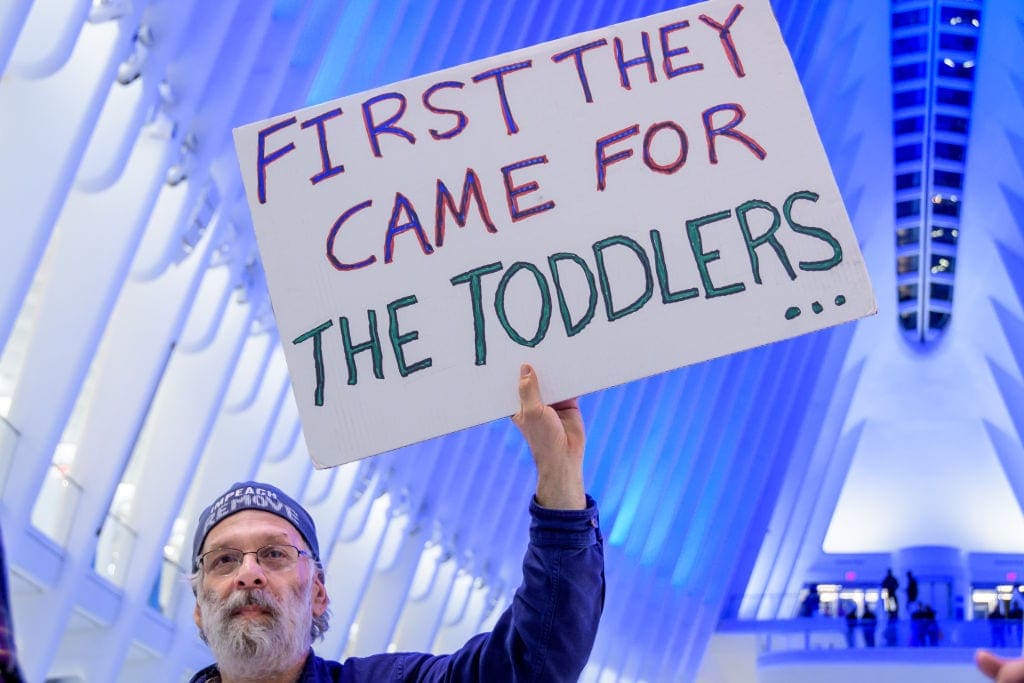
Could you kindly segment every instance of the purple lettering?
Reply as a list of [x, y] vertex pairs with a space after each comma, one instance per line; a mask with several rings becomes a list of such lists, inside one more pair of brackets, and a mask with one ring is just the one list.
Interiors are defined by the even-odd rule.
[[326, 245], [326, 255], [332, 266], [338, 270], [343, 271], [353, 270], [371, 265], [376, 261], [376, 255], [371, 255], [361, 261], [354, 263], [345, 263], [340, 261], [335, 254], [335, 241], [338, 233], [344, 223], [353, 215], [362, 210], [372, 206], [372, 200], [367, 200], [348, 209], [336, 220], [328, 234]]
[[[403, 116], [407, 105], [406, 96], [396, 92], [388, 92], [371, 98], [363, 103], [362, 108], [365, 128], [374, 156], [381, 158], [382, 154], [378, 138], [383, 134], [390, 134], [404, 138], [411, 144], [415, 144], [416, 138], [411, 132], [395, 125]], [[388, 99], [397, 100], [399, 104], [396, 112], [379, 124], [374, 121], [372, 107], [376, 104]]]
[[583, 45], [554, 55], [551, 58], [553, 62], [558, 63], [571, 56], [573, 57], [576, 69], [583, 91], [586, 102], [592, 103], [593, 99], [586, 72], [583, 63], [583, 53], [589, 50], [606, 45], [608, 41], [603, 38]]
[[539, 183], [532, 181], [517, 186], [513, 184], [511, 176], [512, 171], [537, 164], [547, 164], [549, 159], [544, 155], [527, 159], [502, 167], [502, 171], [510, 217], [516, 222], [542, 212], [547, 211], [555, 207], [555, 202], [550, 200], [542, 204], [521, 210], [518, 203], [520, 195], [532, 193], [539, 189]]
[[532, 67], [532, 59], [500, 67], [472, 76], [475, 84], [487, 79], [494, 78], [497, 86], [501, 109], [508, 136], [517, 133], [519, 129], [512, 115], [509, 105], [504, 82], [505, 74]]
[[341, 164], [333, 166], [330, 159], [327, 144], [325, 122], [331, 119], [342, 115], [342, 110], [337, 108], [302, 122], [299, 128], [304, 129], [315, 126], [317, 134], [322, 165], [322, 171], [309, 178], [311, 183], [315, 185], [324, 180], [344, 172], [345, 168]]
[[473, 168], [467, 168], [459, 207], [456, 209], [454, 199], [447, 187], [439, 178], [437, 184], [435, 215], [435, 244], [439, 249], [444, 243], [446, 224], [446, 217], [449, 212], [453, 214], [458, 227], [465, 227], [468, 216], [469, 204], [471, 198], [476, 200], [480, 215], [489, 233], [496, 233], [497, 229], [491, 219], [483, 192], [478, 178]]
[[463, 131], [468, 123], [468, 117], [463, 111], [442, 108], [434, 106], [430, 100], [434, 93], [443, 88], [455, 88], [462, 89], [464, 84], [457, 81], [445, 81], [434, 84], [423, 93], [422, 100], [425, 108], [433, 113], [438, 114], [452, 115], [456, 117], [457, 121], [454, 127], [444, 132], [440, 132], [434, 128], [429, 129], [431, 136], [436, 140], [449, 139], [454, 137]]
[[[702, 118], [706, 135], [710, 163], [717, 164], [718, 160], [715, 138], [719, 136], [727, 136], [740, 142], [749, 149], [754, 155], [763, 160], [766, 156], [766, 151], [757, 141], [737, 129], [738, 124], [745, 118], [745, 112], [742, 106], [737, 103], [725, 103], [705, 110], [702, 114]], [[730, 111], [734, 114], [731, 120], [723, 126], [713, 128], [712, 119], [718, 111]]]
[[730, 29], [740, 13], [743, 9], [743, 5], [736, 4], [723, 25], [706, 15], [703, 14], [698, 17], [703, 23], [719, 31], [720, 41], [725, 51], [730, 64], [738, 77], [745, 77], [745, 72], [732, 38]]
[[689, 53], [689, 48], [685, 46], [673, 49], [669, 48], [669, 35], [679, 30], [689, 27], [689, 21], [684, 20], [659, 28], [659, 34], [663, 57], [663, 70], [668, 79], [687, 73], [698, 71], [704, 68], [703, 63], [697, 62], [679, 67], [672, 67], [672, 57]]
[[597, 189], [602, 192], [606, 186], [606, 168], [612, 164], [630, 158], [633, 153], [632, 149], [624, 150], [605, 157], [605, 148], [623, 139], [637, 135], [639, 131], [639, 125], [635, 124], [627, 128], [612, 133], [597, 140], [595, 148], [597, 184]]
[[628, 74], [628, 69], [640, 65], [646, 65], [650, 84], [656, 82], [656, 77], [653, 58], [651, 54], [649, 34], [645, 32], [641, 32], [643, 51], [643, 56], [628, 60], [624, 58], [622, 40], [617, 37], [613, 39], [615, 57], [620, 77], [620, 83], [624, 89], [630, 90], [631, 86]]
[[[400, 234], [411, 231], [416, 235], [422, 252], [426, 255], [433, 254], [433, 249], [429, 242], [411, 202], [402, 193], [396, 193], [393, 209], [385, 239], [385, 252], [384, 263], [391, 263], [393, 259], [394, 239]], [[398, 224], [402, 212], [408, 216], [408, 220], [404, 223]]]
[[266, 204], [266, 169], [268, 165], [295, 149], [295, 144], [291, 142], [267, 155], [266, 150], [266, 139], [271, 134], [296, 123], [296, 117], [293, 116], [258, 131], [258, 142], [257, 167], [258, 200], [260, 204]]

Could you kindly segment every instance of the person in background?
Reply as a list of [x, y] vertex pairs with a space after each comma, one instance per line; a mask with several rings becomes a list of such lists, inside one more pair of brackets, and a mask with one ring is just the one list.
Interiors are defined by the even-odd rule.
[[899, 584], [890, 567], [881, 583], [881, 587], [883, 590], [883, 596], [885, 600], [885, 609], [891, 620], [898, 616], [899, 608], [897, 592]]
[[816, 615], [819, 609], [820, 603], [820, 596], [818, 592], [816, 584], [812, 584], [809, 589], [807, 594], [802, 600], [799, 613], [801, 617], [812, 617]]
[[1000, 608], [1000, 602], [997, 600], [993, 609], [988, 615], [992, 639], [992, 648], [1001, 648], [1006, 647], [1006, 622], [1005, 617]]
[[856, 606], [846, 614], [847, 631], [846, 634], [847, 644], [848, 648], [854, 648], [856, 644], [856, 632], [858, 621], [857, 619]]
[[860, 620], [865, 643], [866, 647], [875, 647], [875, 637], [877, 626], [877, 617], [871, 609], [869, 604], [865, 601], [864, 609]]
[[1022, 621], [1024, 621], [1024, 611], [1015, 599], [1009, 604], [1006, 616], [1007, 624], [1008, 636], [1011, 642], [1020, 643], [1022, 636]]
[[584, 424], [575, 398], [545, 407], [536, 374], [529, 365], [522, 365], [519, 382], [520, 410], [512, 419], [528, 443], [538, 472], [536, 490], [531, 506], [530, 540], [523, 564], [523, 582], [490, 633], [478, 634], [453, 654], [393, 653], [348, 658], [344, 663], [322, 659], [312, 651], [312, 642], [328, 628], [329, 601], [314, 523], [307, 511], [283, 492], [270, 485], [253, 482], [236, 483], [201, 513], [194, 540], [192, 586], [196, 597], [195, 622], [217, 661], [192, 677], [192, 683], [349, 683], [386, 681], [396, 683], [455, 681], [489, 683], [524, 681], [556, 683], [577, 681], [588, 659], [603, 608], [605, 584], [602, 541], [595, 502], [585, 492], [583, 484]]
[[930, 646], [937, 646], [942, 637], [935, 610], [928, 603], [922, 607], [924, 620], [924, 644]]
[[918, 599], [918, 582], [909, 569], [906, 573], [907, 583], [906, 592], [908, 609], [912, 608]]
[[910, 615], [911, 622], [909, 642], [909, 646], [914, 647], [924, 645], [925, 643], [926, 620], [927, 616], [923, 605], [919, 605], [913, 609]]

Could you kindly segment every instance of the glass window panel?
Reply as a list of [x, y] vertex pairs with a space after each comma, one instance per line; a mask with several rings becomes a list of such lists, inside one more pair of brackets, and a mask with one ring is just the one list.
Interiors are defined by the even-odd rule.
[[953, 289], [952, 285], [939, 283], [930, 283], [930, 298], [933, 299], [948, 302], [952, 301], [952, 297]]
[[974, 36], [943, 32], [940, 35], [940, 47], [944, 50], [958, 51], [975, 53], [977, 50], [977, 38]]
[[951, 143], [941, 142], [936, 142], [935, 147], [935, 155], [939, 158], [953, 161], [964, 162], [966, 150], [964, 146]]
[[916, 272], [918, 268], [919, 258], [917, 254], [912, 254], [898, 257], [897, 262], [897, 270], [898, 274], [904, 274]]
[[925, 101], [925, 89], [916, 89], [916, 90], [894, 93], [893, 98], [894, 108], [899, 109], [922, 105]]
[[917, 324], [917, 313], [912, 311], [913, 312], [905, 312], [900, 314], [900, 324], [903, 329], [909, 331], [916, 330]]
[[969, 26], [980, 27], [980, 13], [978, 10], [955, 7], [942, 7], [940, 23], [965, 27]]
[[938, 65], [938, 72], [940, 76], [948, 78], [954, 78], [962, 80], [973, 80], [975, 71], [972, 64], [969, 66], [965, 63], [955, 61], [950, 58], [941, 59]]
[[936, 254], [931, 256], [931, 271], [933, 274], [944, 273], [953, 274], [955, 271], [955, 257], [951, 256], [941, 255]]
[[894, 156], [896, 163], [902, 163], [912, 161], [919, 161], [922, 157], [922, 146], [919, 142], [914, 144], [904, 145], [896, 147]]
[[920, 199], [913, 199], [911, 200], [905, 200], [896, 203], [896, 214], [897, 218], [903, 218], [920, 215], [921, 212]]
[[960, 212], [960, 201], [956, 199], [946, 197], [942, 197], [937, 201], [932, 201], [932, 212], [934, 215], [954, 217], [958, 217]]
[[918, 285], [916, 284], [906, 284], [898, 286], [898, 300], [901, 302], [916, 300], [918, 295]]
[[921, 173], [918, 171], [896, 174], [895, 183], [895, 188], [898, 190], [917, 188], [921, 186]]
[[933, 242], [948, 245], [957, 245], [959, 229], [954, 228], [938, 226], [933, 226], [930, 234]]
[[962, 174], [948, 171], [936, 170], [933, 176], [933, 180], [936, 186], [957, 189], [962, 189], [963, 185], [963, 178]]
[[899, 135], [924, 131], [924, 117], [920, 116], [911, 117], [898, 119], [894, 123], [894, 134]]
[[898, 28], [921, 25], [929, 21], [929, 8], [923, 8], [894, 13], [891, 19], [892, 28]]
[[923, 78], [926, 76], [926, 68], [924, 62], [917, 62], [893, 67], [892, 74], [893, 81], [898, 82]]
[[927, 49], [927, 36], [924, 34], [892, 40], [892, 54], [895, 56], [912, 53], [923, 52]]
[[948, 326], [952, 316], [949, 313], [936, 311], [929, 311], [929, 326], [931, 329], [940, 330]]
[[969, 121], [966, 117], [962, 117], [945, 115], [938, 115], [935, 120], [936, 129], [940, 131], [958, 133], [966, 135], [968, 133]]
[[916, 244], [919, 240], [919, 236], [920, 232], [918, 227], [913, 227], [909, 228], [901, 228], [896, 231], [897, 241], [897, 246], [905, 246], [909, 244]]
[[969, 107], [972, 99], [972, 93], [969, 91], [960, 90], [952, 88], [940, 87], [937, 90], [937, 101], [941, 104]]

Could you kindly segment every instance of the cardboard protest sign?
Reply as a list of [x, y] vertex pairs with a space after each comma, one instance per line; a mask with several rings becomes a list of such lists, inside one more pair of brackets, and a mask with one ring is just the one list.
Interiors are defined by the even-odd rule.
[[237, 128], [236, 145], [262, 258], [310, 452], [317, 466], [332, 466], [507, 415], [518, 409], [516, 381], [521, 361], [537, 366], [545, 399], [551, 402], [833, 325], [876, 312], [875, 302], [862, 258], [789, 55], [767, 0], [713, 0], [453, 68]]

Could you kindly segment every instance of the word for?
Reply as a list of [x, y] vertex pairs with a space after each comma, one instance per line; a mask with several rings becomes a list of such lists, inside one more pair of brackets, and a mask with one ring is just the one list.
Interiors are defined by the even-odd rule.
[[[270, 139], [295, 126], [315, 132], [321, 166], [308, 180], [315, 185], [345, 172], [345, 166], [332, 158], [328, 124], [343, 116], [343, 110], [338, 107], [301, 121], [294, 115], [271, 124], [257, 132], [256, 178], [258, 203], [264, 204], [268, 201], [267, 168], [295, 150], [297, 137], [274, 149], [267, 149]], [[691, 26], [687, 19], [660, 26], [657, 31], [660, 54], [652, 52], [650, 33], [640, 31], [642, 55], [627, 59], [622, 38], [615, 36], [611, 42], [611, 61], [616, 69], [620, 88], [632, 91], [630, 70], [640, 68], [645, 71], [649, 83], [658, 83], [658, 65], [665, 80], [704, 70], [704, 63], [699, 61], [679, 65], [675, 60], [690, 53], [689, 47], [673, 44], [673, 35]], [[360, 103], [362, 126], [371, 152], [375, 158], [384, 157], [382, 139], [417, 144], [417, 131], [401, 123], [409, 105], [409, 97], [394, 90], [373, 96]], [[464, 110], [442, 106], [436, 99], [453, 90], [462, 91], [468, 84], [455, 80], [444, 80], [430, 85], [419, 95], [420, 103], [425, 111], [446, 121], [448, 129], [428, 128], [426, 132], [435, 141], [449, 140], [462, 134], [470, 124], [470, 117]], [[516, 135], [519, 130], [506, 81], [512, 74], [529, 72], [534, 66], [531, 58], [484, 71], [470, 77], [472, 83], [494, 82], [499, 108], [507, 135]], [[551, 55], [551, 62], [573, 64], [583, 98], [588, 104], [595, 101], [587, 65], [609, 50], [608, 39], [602, 38]], [[738, 3], [723, 22], [703, 14], [699, 16], [699, 22], [717, 33], [724, 55], [737, 78], [745, 77], [745, 71], [731, 31], [744, 6]], [[520, 90], [533, 97], [538, 88], [525, 86]]]
[[[516, 261], [506, 268], [500, 261], [482, 265], [449, 278], [453, 287], [465, 286], [469, 295], [474, 343], [474, 363], [479, 366], [487, 363], [487, 323], [490, 318], [485, 312], [484, 284], [500, 273], [492, 296], [486, 297], [504, 334], [515, 343], [525, 347], [536, 347], [547, 337], [556, 304], [566, 337], [578, 335], [593, 321], [600, 299], [607, 322], [614, 322], [642, 309], [654, 296], [656, 282], [663, 306], [697, 298], [712, 299], [741, 293], [747, 289], [746, 281], [721, 282], [714, 278], [715, 262], [723, 258], [719, 250], [705, 247], [704, 232], [729, 226], [740, 231], [747, 255], [753, 284], [762, 285], [761, 256], [774, 257], [791, 280], [797, 279], [798, 272], [828, 271], [842, 262], [842, 246], [826, 228], [804, 225], [794, 219], [794, 205], [798, 202], [817, 202], [819, 195], [806, 189], [789, 194], [780, 209], [765, 200], [752, 199], [736, 207], [684, 221], [689, 250], [700, 281], [685, 289], [674, 289], [669, 280], [668, 260], [659, 229], [649, 230], [650, 250], [631, 237], [615, 234], [592, 244], [593, 265], [577, 253], [561, 252], [547, 256], [547, 272], [527, 261]], [[349, 317], [339, 317], [340, 342], [346, 359], [348, 385], [358, 384], [357, 353], [369, 353], [374, 378], [384, 380], [383, 349], [377, 312], [370, 308], [366, 313], [368, 340], [354, 342]], [[387, 303], [387, 337], [400, 377], [431, 367], [434, 361], [430, 356], [411, 363], [406, 357], [404, 346], [420, 338], [417, 330], [402, 332], [398, 312], [419, 302], [414, 294]], [[636, 259], [644, 278], [643, 290], [632, 302], [617, 301], [605, 258], [610, 249], [624, 249]], [[522, 273], [534, 281], [539, 313], [536, 326], [524, 331], [515, 327], [509, 319], [507, 298], [511, 281]], [[323, 406], [326, 377], [323, 349], [324, 333], [335, 326], [332, 318], [294, 338], [293, 345], [311, 340], [315, 380], [314, 405]], [[825, 245], [830, 253], [824, 259], [792, 261], [778, 235], [784, 224], [789, 231]], [[565, 267], [577, 268], [587, 283], [588, 293], [586, 310], [570, 310], [569, 302], [583, 299], [566, 295]], [[770, 217], [770, 224], [755, 235], [751, 225], [765, 225]]]

